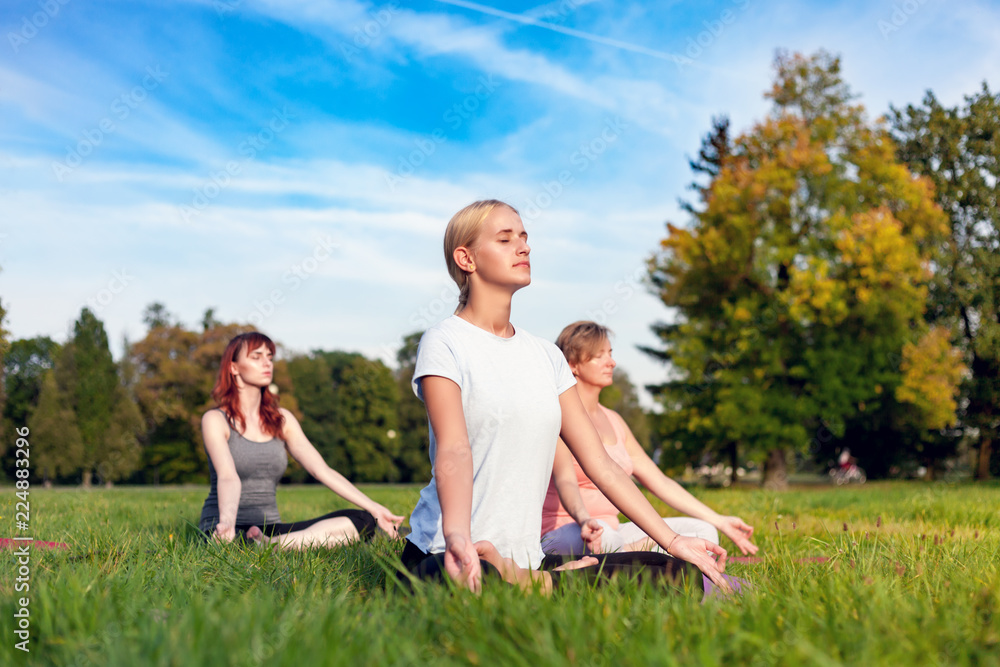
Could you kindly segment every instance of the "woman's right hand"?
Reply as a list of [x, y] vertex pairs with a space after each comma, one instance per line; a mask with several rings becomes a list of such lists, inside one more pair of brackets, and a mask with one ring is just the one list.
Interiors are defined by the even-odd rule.
[[[731, 588], [722, 575], [725, 570], [727, 555], [726, 550], [720, 546], [702, 538], [679, 536], [670, 542], [669, 554], [675, 557], [693, 564], [718, 587], [726, 593], [732, 592]], [[718, 561], [709, 554], [714, 554], [718, 556]]]
[[475, 546], [471, 540], [461, 535], [447, 535], [446, 539], [446, 550], [444, 555], [445, 569], [448, 574], [456, 583], [477, 593], [480, 593], [482, 576], [479, 555]]
[[596, 519], [590, 518], [580, 524], [580, 532], [581, 538], [587, 550], [591, 553], [601, 553], [601, 536], [603, 532], [603, 527]]
[[217, 540], [223, 542], [232, 542], [235, 538], [235, 526], [231, 524], [216, 523], [213, 537]]

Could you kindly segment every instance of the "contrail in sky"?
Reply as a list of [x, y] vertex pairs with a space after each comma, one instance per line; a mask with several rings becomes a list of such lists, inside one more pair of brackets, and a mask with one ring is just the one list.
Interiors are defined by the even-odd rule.
[[549, 30], [593, 42], [650, 56], [682, 65], [692, 65], [696, 63], [687, 57], [655, 50], [625, 42], [584, 32], [531, 18], [526, 16], [512, 13], [465, 0], [436, 0], [437, 2], [464, 8], [490, 15]]

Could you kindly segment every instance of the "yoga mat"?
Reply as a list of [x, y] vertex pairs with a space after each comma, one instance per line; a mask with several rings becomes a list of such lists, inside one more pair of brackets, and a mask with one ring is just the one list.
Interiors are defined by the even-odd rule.
[[[760, 557], [729, 557], [726, 562], [732, 562], [754, 564], [766, 562]], [[816, 557], [811, 557], [796, 559], [796, 562], [804, 563], [809, 562], [823, 563], [828, 561], [829, 557], [815, 556]]]
[[20, 540], [9, 538], [0, 538], [0, 548], [18, 548], [25, 545], [30, 545], [35, 548], [52, 549], [54, 548], [65, 549], [69, 548], [67, 544], [60, 542], [52, 542], [37, 540]]

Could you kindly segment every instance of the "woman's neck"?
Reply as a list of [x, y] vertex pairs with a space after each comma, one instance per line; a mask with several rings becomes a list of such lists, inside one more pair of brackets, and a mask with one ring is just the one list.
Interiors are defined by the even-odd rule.
[[248, 429], [252, 423], [255, 427], [260, 422], [261, 388], [242, 384], [239, 388], [239, 407], [246, 423]]
[[599, 397], [602, 387], [582, 381], [578, 378], [577, 385], [577, 390], [583, 404], [588, 413], [596, 413], [599, 409]]
[[512, 295], [505, 292], [491, 292], [493, 293], [470, 294], [469, 301], [457, 314], [461, 318], [482, 329], [499, 337], [508, 338], [514, 335], [514, 330], [510, 322]]

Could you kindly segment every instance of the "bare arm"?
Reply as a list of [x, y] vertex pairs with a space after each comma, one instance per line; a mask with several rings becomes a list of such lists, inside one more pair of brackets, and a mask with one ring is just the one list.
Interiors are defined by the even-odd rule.
[[215, 529], [215, 537], [226, 542], [233, 540], [235, 536], [235, 525], [241, 494], [241, 483], [228, 444], [229, 426], [223, 413], [218, 410], [210, 410], [202, 416], [202, 433], [206, 451], [216, 472], [217, 482], [217, 494], [220, 517]]
[[441, 506], [443, 534], [446, 542], [445, 563], [446, 571], [460, 584], [478, 591], [481, 584], [481, 568], [477, 552], [471, 538], [471, 515], [473, 474], [472, 453], [463, 410], [460, 387], [452, 380], [438, 376], [424, 376], [420, 381], [430, 423], [435, 435], [436, 445], [434, 472], [438, 498]]
[[563, 506], [581, 528], [581, 537], [589, 550], [593, 553], [599, 553], [601, 549], [601, 536], [603, 529], [597, 521], [591, 518], [590, 514], [585, 505], [580, 491], [577, 477], [573, 464], [571, 453], [560, 437], [557, 443], [552, 475], [558, 496]]
[[[612, 502], [619, 509], [670, 554], [694, 564], [717, 585], [724, 590], [730, 589], [721, 575], [725, 568], [726, 550], [703, 539], [681, 537], [667, 526], [628, 476], [608, 455], [580, 399], [575, 387], [561, 393], [559, 398], [562, 411], [562, 427], [561, 436], [580, 463], [585, 473]], [[718, 562], [706, 553], [711, 552], [720, 556]]]
[[655, 496], [671, 507], [692, 517], [706, 521], [730, 538], [744, 554], [755, 554], [759, 549], [750, 540], [754, 529], [745, 523], [738, 517], [720, 515], [700, 501], [675, 481], [665, 475], [643, 449], [621, 417], [612, 411], [611, 418], [616, 420], [626, 433], [625, 447], [634, 465], [633, 475]]
[[282, 434], [289, 454], [298, 462], [315, 478], [336, 494], [372, 514], [381, 529], [395, 537], [398, 527], [405, 517], [392, 514], [388, 509], [371, 499], [342, 475], [328, 466], [324, 459], [307, 438], [295, 416], [287, 409], [280, 410], [285, 418]]

